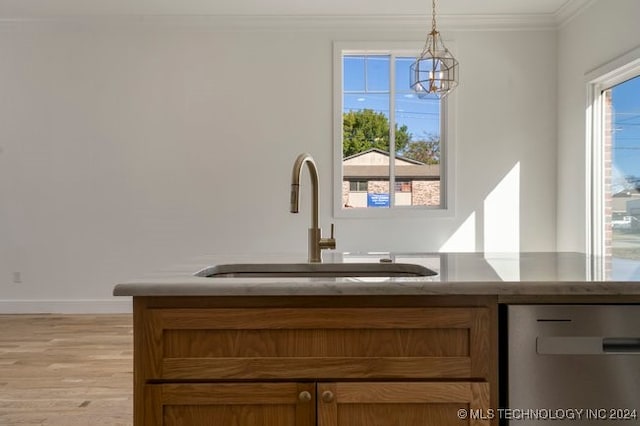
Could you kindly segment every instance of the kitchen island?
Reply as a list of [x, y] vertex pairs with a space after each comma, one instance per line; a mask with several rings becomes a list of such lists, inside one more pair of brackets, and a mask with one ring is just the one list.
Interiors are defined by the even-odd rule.
[[211, 424], [324, 426], [347, 425], [461, 425], [497, 425], [498, 419], [487, 415], [490, 408], [498, 406], [499, 336], [499, 304], [510, 303], [640, 303], [640, 285], [631, 281], [608, 281], [593, 277], [593, 260], [577, 253], [521, 253], [517, 255], [459, 254], [333, 254], [324, 260], [331, 262], [390, 262], [420, 264], [439, 273], [432, 277], [258, 278], [213, 278], [193, 276], [196, 272], [216, 264], [251, 262], [303, 262], [299, 256], [207, 256], [174, 269], [115, 286], [114, 295], [134, 296], [134, 408], [136, 425], [207, 425]]

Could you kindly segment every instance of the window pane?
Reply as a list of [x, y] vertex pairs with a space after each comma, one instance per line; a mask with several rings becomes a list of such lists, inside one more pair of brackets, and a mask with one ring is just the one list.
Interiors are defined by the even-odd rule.
[[[412, 186], [412, 182], [410, 181], [400, 180], [396, 180], [395, 183], [395, 189], [396, 193], [400, 192], [409, 193], [411, 192]], [[398, 194], [395, 195], [398, 196]]]
[[355, 180], [351, 180], [350, 182], [349, 180], [349, 191], [352, 192], [365, 192], [365, 194], [368, 190], [368, 181]]
[[390, 60], [389, 56], [367, 56], [366, 62], [367, 74], [367, 91], [378, 91], [388, 92], [390, 85], [390, 77], [389, 68]]
[[344, 56], [343, 61], [343, 79], [344, 91], [359, 91], [363, 92], [365, 89], [365, 60], [364, 56]]
[[610, 183], [606, 189], [606, 210], [609, 214], [605, 221], [612, 231], [607, 234], [605, 252], [609, 261], [606, 267], [612, 278], [623, 280], [628, 279], [632, 273], [640, 268], [640, 76], [621, 84], [605, 92], [605, 140], [605, 172]]
[[[363, 56], [353, 57], [345, 56], [343, 107], [343, 170], [342, 203], [344, 208], [389, 207], [389, 164], [388, 157], [390, 130], [389, 132], [389, 56]], [[365, 68], [353, 65], [359, 63], [361, 57]], [[347, 80], [353, 90], [347, 91]], [[353, 61], [350, 66], [345, 65], [348, 59]]]
[[442, 160], [440, 145], [440, 100], [436, 98], [418, 98], [409, 88], [409, 67], [415, 58], [396, 58], [396, 93], [395, 97], [396, 145], [398, 149], [395, 169], [396, 180], [410, 182], [411, 191], [396, 194], [395, 201], [395, 206], [440, 206], [440, 164]]
[[389, 145], [389, 120], [388, 116], [389, 94], [344, 94], [343, 125], [343, 190], [342, 194], [343, 208], [370, 208], [389, 207], [389, 159], [388, 155]]
[[407, 92], [411, 91], [410, 84], [410, 66], [416, 59], [412, 57], [410, 58], [396, 58], [395, 65], [396, 66], [395, 73], [395, 87], [398, 92]]

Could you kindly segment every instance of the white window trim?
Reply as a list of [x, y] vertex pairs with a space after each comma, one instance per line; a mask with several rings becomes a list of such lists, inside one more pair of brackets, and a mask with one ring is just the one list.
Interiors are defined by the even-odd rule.
[[[455, 129], [454, 120], [456, 109], [456, 91], [453, 92], [442, 101], [442, 109], [447, 112], [441, 116], [441, 148], [443, 161], [440, 165], [441, 175], [440, 186], [442, 205], [437, 207], [421, 206], [393, 206], [386, 208], [374, 208], [342, 209], [342, 183], [343, 179], [342, 156], [342, 130], [343, 126], [342, 105], [342, 95], [343, 91], [342, 80], [342, 54], [351, 51], [362, 53], [370, 50], [372, 54], [391, 53], [418, 57], [425, 41], [389, 42], [372, 42], [366, 41], [344, 42], [335, 41], [333, 45], [333, 107], [334, 113], [333, 128], [334, 155], [333, 164], [333, 209], [335, 218], [363, 218], [420, 217], [424, 218], [451, 217], [455, 215], [455, 161], [456, 156], [455, 147]], [[407, 46], [416, 46], [415, 50], [407, 49]], [[447, 40], [447, 44], [450, 48], [454, 45]], [[395, 80], [390, 76], [391, 82]]]
[[602, 276], [604, 268], [605, 218], [604, 205], [605, 201], [604, 174], [604, 148], [603, 97], [602, 92], [618, 84], [640, 75], [640, 46], [623, 55], [585, 74], [587, 85], [586, 130], [586, 160], [587, 180], [586, 185], [587, 191], [585, 211], [586, 211], [586, 245], [585, 250], [587, 254], [601, 258], [602, 262], [594, 266], [593, 273], [595, 277]]

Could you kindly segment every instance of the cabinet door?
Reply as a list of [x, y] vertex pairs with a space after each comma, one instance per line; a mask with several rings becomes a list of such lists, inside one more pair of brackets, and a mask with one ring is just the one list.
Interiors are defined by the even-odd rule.
[[218, 384], [162, 384], [145, 386], [144, 426], [209, 426], [213, 425], [236, 426], [315, 426], [315, 384], [311, 383], [222, 383]]
[[318, 383], [318, 426], [416, 426], [435, 425], [440, 426], [459, 425], [489, 426], [490, 420], [481, 417], [488, 417], [490, 396], [488, 382], [456, 382], [366, 383]]

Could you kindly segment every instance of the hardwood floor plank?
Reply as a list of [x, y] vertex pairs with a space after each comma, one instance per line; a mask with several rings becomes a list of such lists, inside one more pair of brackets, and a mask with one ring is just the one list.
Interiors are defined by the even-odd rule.
[[131, 315], [0, 315], [0, 425], [25, 426], [30, 425], [69, 426], [83, 425], [131, 426], [133, 422], [132, 384], [133, 380], [133, 340]]

